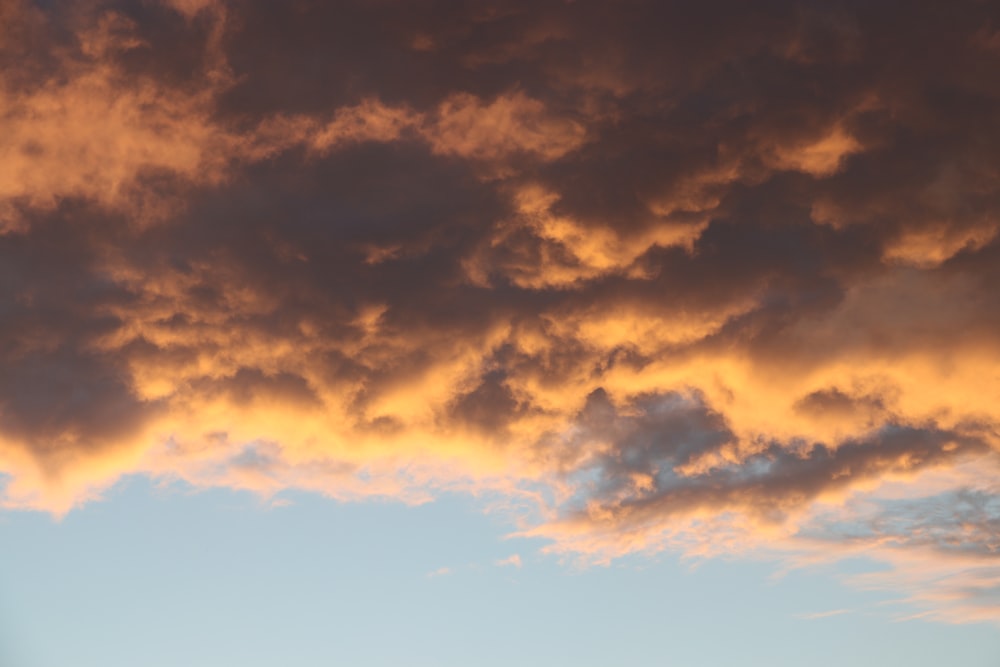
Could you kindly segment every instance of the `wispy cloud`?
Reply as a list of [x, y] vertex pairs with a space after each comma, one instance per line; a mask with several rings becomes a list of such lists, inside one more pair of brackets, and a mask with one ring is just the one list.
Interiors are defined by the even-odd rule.
[[437, 569], [427, 573], [426, 576], [428, 578], [433, 578], [445, 576], [451, 574], [452, 572], [451, 568], [447, 567], [441, 567]]
[[521, 568], [523, 563], [520, 554], [513, 554], [505, 558], [497, 561], [494, 564], [499, 567], [504, 567], [509, 566], [517, 568]]

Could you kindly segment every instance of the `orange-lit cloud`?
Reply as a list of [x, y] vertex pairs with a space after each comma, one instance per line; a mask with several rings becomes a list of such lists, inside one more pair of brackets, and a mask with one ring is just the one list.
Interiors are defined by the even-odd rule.
[[[997, 619], [1000, 415], [1000, 268], [996, 51], [984, 4], [945, 13], [913, 7], [903, 17], [861, 2], [830, 13], [780, 3], [764, 12], [726, 5], [682, 12], [640, 1], [628, 13], [600, 4], [503, 2], [487, 13], [477, 4], [422, 8], [361, 1], [318, 6], [183, 1], [105, 4], [96, 0], [71, 8], [6, 2], [0, 15], [0, 291], [0, 465], [3, 506], [65, 512], [91, 501], [126, 474], [251, 490], [266, 496], [301, 488], [346, 501], [380, 496], [419, 504], [447, 490], [508, 498], [520, 533], [548, 538], [550, 551], [591, 563], [670, 548], [695, 558], [724, 554], [771, 558], [792, 568], [865, 554], [892, 567], [853, 582], [904, 593], [904, 611], [951, 622]], [[944, 23], [941, 40], [926, 40], [921, 25]]]

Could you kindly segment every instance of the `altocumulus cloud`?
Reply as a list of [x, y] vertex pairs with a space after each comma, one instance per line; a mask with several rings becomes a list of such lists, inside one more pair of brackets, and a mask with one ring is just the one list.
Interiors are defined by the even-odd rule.
[[760, 555], [798, 565], [865, 554], [892, 566], [854, 583], [905, 591], [916, 612], [952, 622], [999, 619], [1000, 411], [1000, 9], [985, 2], [621, 2], [268, 2], [212, 0], [41, 2], [10, 0], [0, 11], [0, 470], [8, 475], [3, 505], [63, 513], [131, 473], [270, 494], [296, 487], [347, 500], [378, 496], [418, 503], [444, 491], [495, 492], [534, 505], [523, 534], [546, 537], [552, 551], [590, 563], [638, 551]]

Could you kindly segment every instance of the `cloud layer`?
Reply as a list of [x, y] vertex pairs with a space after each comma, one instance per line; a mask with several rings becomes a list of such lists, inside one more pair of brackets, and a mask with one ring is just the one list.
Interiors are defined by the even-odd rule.
[[702, 3], [696, 8], [657, 2], [347, 2], [331, 4], [198, 1], [45, 3], [14, 0], [0, 11], [0, 470], [10, 475], [3, 504], [65, 512], [130, 473], [272, 493], [294, 486], [349, 500], [381, 495], [417, 503], [445, 490], [497, 493], [533, 508], [522, 532], [551, 539], [550, 549], [592, 562], [671, 547], [690, 554], [764, 554], [792, 565], [865, 555], [893, 566], [857, 584], [905, 591], [916, 611], [946, 621], [997, 620], [1000, 416], [1000, 80], [1000, 12], [988, 3]]

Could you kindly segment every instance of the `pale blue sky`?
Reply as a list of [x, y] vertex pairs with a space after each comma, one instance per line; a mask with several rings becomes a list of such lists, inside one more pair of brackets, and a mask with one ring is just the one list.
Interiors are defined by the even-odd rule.
[[[293, 504], [272, 509], [250, 494], [216, 490], [196, 493], [182, 487], [154, 488], [142, 478], [129, 478], [99, 501], [56, 521], [42, 513], [6, 513], [0, 516], [0, 663], [12, 667], [87, 667], [368, 666], [701, 665], [824, 666], [994, 667], [1000, 660], [1000, 637], [994, 627], [890, 620], [897, 607], [877, 604], [888, 596], [859, 592], [837, 583], [831, 572], [795, 572], [775, 580], [773, 565], [713, 560], [694, 568], [668, 555], [655, 558], [633, 556], [606, 567], [577, 568], [540, 553], [541, 541], [503, 538], [511, 529], [500, 516], [484, 514], [473, 499], [455, 496], [415, 508], [395, 503], [341, 504], [315, 495], [284, 494]], [[836, 609], [858, 610], [812, 621], [799, 616]], [[516, 553], [522, 557], [522, 568], [494, 564]], [[427, 576], [444, 567], [448, 574]]]

